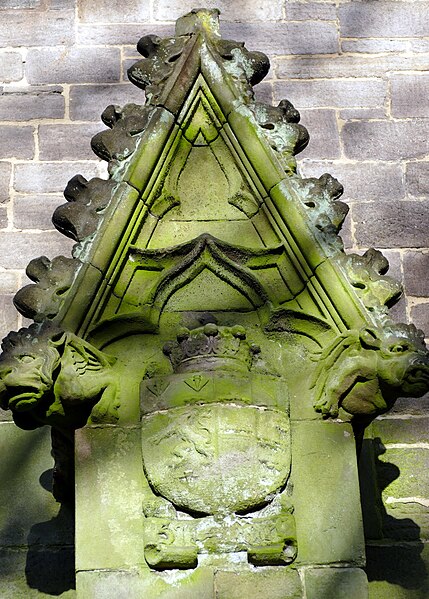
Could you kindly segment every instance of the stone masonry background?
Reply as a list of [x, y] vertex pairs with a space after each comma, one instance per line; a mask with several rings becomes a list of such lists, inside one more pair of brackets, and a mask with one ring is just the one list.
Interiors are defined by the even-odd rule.
[[[392, 312], [398, 320], [412, 322], [429, 332], [429, 0], [286, 1], [282, 0], [205, 0], [205, 6], [221, 8], [222, 37], [245, 41], [248, 48], [266, 52], [271, 60], [271, 70], [265, 81], [256, 88], [258, 98], [274, 104], [287, 97], [301, 113], [301, 122], [310, 130], [310, 145], [298, 158], [301, 175], [316, 177], [327, 171], [338, 178], [345, 188], [344, 200], [351, 208], [342, 233], [347, 249], [361, 253], [370, 246], [381, 249], [391, 263], [390, 273], [404, 283], [405, 296]], [[31, 258], [41, 256], [69, 255], [73, 243], [54, 230], [50, 218], [55, 207], [65, 201], [61, 194], [72, 175], [106, 176], [106, 167], [90, 150], [90, 138], [104, 127], [99, 116], [108, 104], [143, 103], [145, 94], [127, 81], [126, 70], [139, 56], [134, 47], [140, 37], [152, 32], [164, 37], [174, 32], [174, 20], [200, 3], [192, 0], [0, 0], [0, 304], [0, 336], [27, 323], [13, 307], [12, 296], [27, 280], [23, 271]], [[385, 449], [381, 461], [394, 463], [403, 474], [383, 493], [387, 514], [411, 517], [421, 530], [418, 541], [395, 532], [389, 546], [396, 564], [400, 561], [404, 538], [421, 560], [425, 554], [429, 528], [429, 444], [427, 439], [429, 398], [422, 400], [400, 400], [394, 411], [376, 424], [372, 433], [383, 441]], [[376, 531], [372, 531], [374, 552], [378, 544]], [[411, 593], [403, 596], [419, 599], [425, 595]], [[395, 575], [383, 573], [378, 578], [386, 580]]]

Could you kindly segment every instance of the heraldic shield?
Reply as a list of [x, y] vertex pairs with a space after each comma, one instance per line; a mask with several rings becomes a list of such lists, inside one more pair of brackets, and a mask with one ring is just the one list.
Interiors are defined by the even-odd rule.
[[295, 553], [293, 511], [284, 492], [290, 472], [291, 456], [289, 402], [285, 382], [277, 377], [249, 372], [260, 351], [258, 347], [247, 342], [244, 328], [240, 326], [229, 328], [210, 323], [191, 331], [183, 330], [177, 335], [177, 342], [164, 345], [164, 352], [170, 358], [174, 374], [144, 379], [141, 386], [142, 448], [144, 469], [151, 489], [157, 499], [157, 507], [148, 515], [146, 560], [155, 567], [193, 567], [198, 553], [247, 551], [249, 560], [256, 564], [287, 563], [293, 560]]

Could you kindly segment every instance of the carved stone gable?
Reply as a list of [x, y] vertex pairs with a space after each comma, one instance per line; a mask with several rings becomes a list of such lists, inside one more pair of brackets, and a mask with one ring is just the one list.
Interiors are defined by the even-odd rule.
[[129, 597], [216, 597], [217, 576], [233, 572], [238, 586], [253, 578], [266, 582], [267, 597], [322, 599], [305, 586], [306, 573], [316, 568], [322, 578], [333, 568], [347, 572], [362, 597], [367, 593], [356, 459], [364, 428], [400, 396], [419, 396], [429, 388], [429, 356], [420, 330], [390, 321], [387, 308], [400, 296], [400, 285], [386, 275], [387, 261], [374, 249], [361, 256], [345, 254], [338, 232], [347, 213], [341, 184], [329, 175], [304, 180], [297, 172], [295, 156], [309, 141], [296, 109], [285, 99], [276, 108], [255, 101], [252, 86], [261, 81], [270, 69], [267, 57], [219, 36], [218, 10], [197, 9], [177, 21], [175, 37], [144, 36], [136, 46], [143, 58], [129, 69], [129, 80], [145, 91], [145, 105], [108, 106], [101, 117], [108, 128], [92, 139], [94, 152], [109, 163], [109, 180], [72, 178], [65, 191], [66, 202], [52, 217], [58, 230], [76, 240], [72, 258], [35, 259], [26, 271], [34, 283], [17, 292], [15, 306], [36, 323], [4, 339], [0, 361], [0, 405], [13, 411], [16, 424], [24, 428], [52, 425], [55, 457], [54, 492], [60, 501], [73, 494], [72, 439], [75, 434], [77, 595], [93, 598], [111, 574], [126, 581]]

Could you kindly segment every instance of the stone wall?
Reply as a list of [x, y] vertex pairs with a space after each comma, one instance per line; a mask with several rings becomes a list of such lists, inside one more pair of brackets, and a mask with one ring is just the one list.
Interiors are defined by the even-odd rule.
[[[257, 92], [264, 101], [277, 103], [286, 96], [298, 109], [311, 137], [310, 146], [298, 157], [302, 174], [315, 177], [327, 171], [343, 182], [350, 213], [342, 233], [347, 247], [359, 253], [372, 245], [382, 250], [390, 261], [392, 274], [404, 282], [406, 295], [393, 311], [398, 320], [414, 322], [429, 333], [429, 73], [429, 32], [427, 21], [429, 2], [418, 0], [401, 1], [297, 2], [280, 0], [248, 1], [209, 0], [205, 4], [222, 9], [223, 36], [245, 41], [249, 48], [265, 51], [271, 58], [272, 70]], [[90, 138], [104, 126], [98, 117], [108, 104], [141, 103], [145, 94], [126, 81], [126, 70], [138, 56], [134, 45], [143, 34], [156, 33], [163, 37], [173, 32], [173, 21], [196, 4], [188, 0], [0, 0], [0, 80], [4, 81], [0, 102], [0, 252], [1, 336], [25, 324], [12, 305], [12, 296], [26, 281], [23, 269], [34, 256], [68, 254], [73, 244], [52, 229], [50, 218], [55, 207], [64, 201], [61, 194], [69, 178], [78, 172], [89, 178], [107, 171], [90, 149]], [[376, 422], [366, 439], [362, 459], [362, 485], [368, 547], [368, 569], [372, 599], [422, 599], [429, 595], [429, 583], [425, 580], [429, 557], [426, 543], [429, 533], [429, 446], [427, 434], [429, 398], [421, 400], [400, 400], [390, 414]], [[34, 589], [34, 594], [67, 591], [71, 582], [52, 579], [52, 563], [72, 554], [70, 523], [64, 510], [59, 512], [46, 487], [50, 465], [48, 432], [23, 433], [17, 430], [6, 415], [1, 413], [0, 444], [3, 458], [7, 451], [11, 457], [3, 475], [9, 482], [0, 491], [6, 514], [1, 517], [0, 545], [4, 556], [0, 563], [13, 597], [25, 596], [25, 583]]]

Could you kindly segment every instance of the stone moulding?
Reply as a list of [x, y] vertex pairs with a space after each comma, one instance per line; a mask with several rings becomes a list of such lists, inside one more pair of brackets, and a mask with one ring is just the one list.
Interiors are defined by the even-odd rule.
[[[401, 295], [401, 285], [386, 275], [389, 263], [373, 248], [362, 256], [345, 254], [339, 232], [348, 209], [340, 200], [344, 188], [330, 174], [304, 180], [297, 172], [295, 156], [308, 144], [308, 133], [299, 122], [299, 112], [285, 99], [276, 108], [255, 101], [252, 86], [261, 81], [270, 69], [267, 56], [219, 36], [218, 10], [197, 9], [177, 21], [175, 37], [144, 36], [136, 46], [143, 57], [129, 69], [129, 80], [147, 93], [145, 105], [108, 106], [101, 117], [109, 129], [94, 136], [91, 147], [109, 166], [109, 180], [72, 178], [65, 191], [66, 203], [55, 211], [53, 221], [59, 231], [76, 240], [72, 258], [39, 258], [30, 262], [26, 273], [35, 283], [22, 288], [14, 298], [17, 309], [36, 323], [4, 339], [0, 361], [0, 406], [12, 409], [17, 425], [28, 429], [50, 423], [56, 433], [58, 482], [70, 469], [70, 458], [59, 439], [84, 426], [126, 427], [132, 424], [141, 428], [144, 478], [142, 485], [146, 565], [154, 570], [196, 568], [201, 555], [246, 553], [249, 565], [283, 567], [297, 559], [305, 563], [321, 559], [305, 557], [305, 533], [301, 558], [295, 525], [293, 495], [294, 458], [291, 452], [291, 421], [349, 426], [359, 435], [373, 418], [391, 408], [398, 396], [420, 396], [429, 388], [429, 355], [421, 332], [412, 325], [392, 323], [387, 310]], [[242, 465], [230, 470], [229, 461]]]

